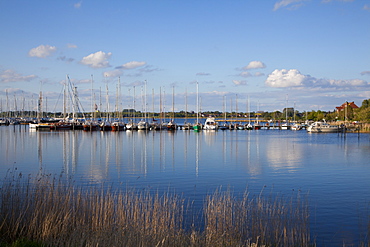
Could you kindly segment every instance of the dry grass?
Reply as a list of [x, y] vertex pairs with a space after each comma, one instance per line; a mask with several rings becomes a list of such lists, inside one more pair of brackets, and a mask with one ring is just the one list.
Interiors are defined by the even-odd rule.
[[276, 197], [265, 198], [261, 195], [253, 198], [249, 198], [249, 194], [245, 193], [241, 199], [236, 199], [229, 190], [222, 192], [217, 191], [212, 195], [207, 198], [205, 205], [206, 224], [205, 231], [207, 244], [210, 246], [237, 246], [244, 245], [251, 242], [269, 246], [310, 246], [309, 221], [308, 204], [306, 200], [300, 201], [298, 196], [295, 200]]
[[261, 196], [250, 199], [247, 193], [240, 199], [235, 198], [230, 191], [218, 191], [206, 198], [203, 210], [204, 214], [204, 229], [185, 229], [184, 224], [184, 219], [186, 204], [185, 200], [173, 193], [165, 193], [161, 195], [147, 191], [139, 191], [131, 189], [121, 190], [90, 186], [86, 188], [74, 186], [72, 182], [65, 182], [64, 178], [45, 175], [24, 179], [20, 174], [16, 176], [9, 176], [3, 182], [0, 194], [0, 246], [9, 246], [22, 239], [44, 246], [310, 246], [310, 240], [308, 226], [308, 216], [307, 203], [279, 198], [265, 199]]

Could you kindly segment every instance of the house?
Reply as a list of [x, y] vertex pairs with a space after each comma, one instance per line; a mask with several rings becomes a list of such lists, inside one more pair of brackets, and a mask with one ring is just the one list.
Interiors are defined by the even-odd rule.
[[355, 109], [360, 108], [353, 102], [346, 102], [341, 105], [342, 106], [336, 107], [336, 112], [340, 113], [338, 112], [345, 111], [343, 110], [347, 107], [345, 106], [350, 107], [353, 109]]

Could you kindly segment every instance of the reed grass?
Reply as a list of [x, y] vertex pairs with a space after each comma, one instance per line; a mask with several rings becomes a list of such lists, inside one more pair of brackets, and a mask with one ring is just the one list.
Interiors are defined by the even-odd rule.
[[124, 190], [102, 187], [91, 186], [79, 187], [72, 182], [63, 178], [49, 175], [40, 175], [33, 178], [29, 176], [25, 179], [21, 174], [13, 175], [4, 179], [0, 192], [0, 246], [21, 246], [13, 243], [29, 243], [22, 246], [310, 246], [307, 202], [270, 196], [266, 198], [261, 195], [252, 198], [247, 191], [240, 199], [229, 190], [225, 191], [218, 190], [205, 198], [202, 217], [194, 217], [205, 227], [185, 227], [184, 215], [188, 212], [186, 200], [174, 193], [163, 193], [125, 188]]

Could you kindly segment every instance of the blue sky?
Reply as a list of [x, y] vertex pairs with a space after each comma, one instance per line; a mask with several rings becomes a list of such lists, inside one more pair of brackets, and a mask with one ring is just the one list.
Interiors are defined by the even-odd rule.
[[[44, 96], [44, 106], [49, 111], [60, 111], [63, 107], [61, 92], [67, 75], [76, 87], [84, 110], [91, 111], [91, 96], [103, 112], [107, 109], [106, 98], [110, 101], [109, 108], [113, 110], [118, 99], [118, 109], [132, 107], [135, 86], [136, 110], [144, 110], [144, 101], [150, 111], [153, 107], [153, 94], [155, 111], [159, 111], [160, 91], [166, 111], [172, 111], [172, 92], [175, 99], [175, 110], [187, 110], [196, 110], [196, 82], [198, 82], [201, 110], [226, 110], [246, 111], [249, 96], [251, 111], [273, 111], [295, 106], [298, 111], [324, 110], [331, 111], [346, 101], [353, 101], [360, 106], [363, 100], [370, 98], [370, 0], [290, 0], [178, 1], [161, 0], [155, 1], [49, 1], [39, 0], [35, 1], [1, 0], [0, 5], [0, 96], [2, 110], [29, 108], [36, 109], [37, 96], [41, 90]], [[120, 80], [121, 90], [116, 92]]]

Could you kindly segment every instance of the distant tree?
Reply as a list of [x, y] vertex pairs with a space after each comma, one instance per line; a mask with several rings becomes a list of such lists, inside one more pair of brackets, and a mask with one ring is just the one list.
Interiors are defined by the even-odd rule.
[[370, 122], [370, 99], [366, 99], [368, 100], [363, 100], [362, 105], [362, 106], [354, 111], [354, 116], [353, 120], [355, 120], [363, 122]]
[[363, 100], [362, 105], [360, 108], [369, 108], [370, 106], [370, 99], [365, 99], [367, 100]]

